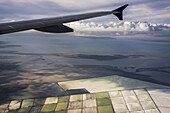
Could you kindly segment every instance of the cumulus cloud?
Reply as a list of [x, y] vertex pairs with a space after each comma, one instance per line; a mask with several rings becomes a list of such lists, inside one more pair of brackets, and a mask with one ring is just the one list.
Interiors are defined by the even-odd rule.
[[98, 23], [90, 22], [86, 23], [82, 22], [75, 22], [64, 24], [74, 29], [76, 31], [72, 34], [78, 36], [84, 36], [101, 37], [111, 37], [115, 38], [115, 36], [123, 37], [125, 36], [130, 38], [135, 37], [139, 37], [143, 34], [148, 33], [146, 34], [155, 32], [157, 34], [165, 32], [169, 32], [170, 30], [170, 24], [155, 24], [146, 22], [142, 22], [138, 21], [139, 22], [121, 21], [123, 22], [109, 22], [102, 24], [104, 23]]
[[145, 22], [134, 22], [124, 21], [122, 22], [117, 22], [119, 23], [113, 22], [109, 22], [104, 24], [100, 23], [89, 22], [89, 23], [78, 22], [74, 22], [66, 24], [67, 25], [73, 28], [77, 31], [114, 31], [112, 32], [117, 31], [140, 31], [138, 32], [147, 31], [157, 31], [170, 30], [170, 24], [156, 24]]

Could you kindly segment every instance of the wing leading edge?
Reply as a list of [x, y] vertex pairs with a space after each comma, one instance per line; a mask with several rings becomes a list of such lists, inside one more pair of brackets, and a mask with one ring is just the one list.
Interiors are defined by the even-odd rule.
[[103, 16], [111, 14], [113, 14], [118, 17], [119, 20], [123, 20], [123, 10], [129, 5], [127, 4], [119, 8], [112, 11], [108, 11], [98, 12], [90, 13], [75, 15], [59, 17], [51, 18], [40, 19], [24, 21], [15, 22], [5, 23], [0, 24], [0, 34], [6, 34], [16, 32], [28, 30], [34, 29], [39, 31], [53, 33], [58, 33], [73, 32], [73, 29], [63, 25], [61, 24], [66, 23], [82, 20], [97, 17]]

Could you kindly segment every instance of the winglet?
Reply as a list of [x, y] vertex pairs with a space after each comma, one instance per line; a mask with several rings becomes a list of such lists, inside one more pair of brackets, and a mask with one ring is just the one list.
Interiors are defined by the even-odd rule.
[[127, 4], [119, 8], [112, 11], [113, 14], [118, 17], [119, 20], [123, 20], [123, 10], [129, 5]]

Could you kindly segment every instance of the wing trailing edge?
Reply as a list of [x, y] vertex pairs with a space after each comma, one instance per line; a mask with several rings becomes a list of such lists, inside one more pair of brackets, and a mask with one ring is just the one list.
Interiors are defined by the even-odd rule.
[[71, 32], [75, 31], [71, 28], [61, 24], [61, 25], [45, 26], [47, 27], [45, 27], [35, 28], [35, 30], [43, 32], [54, 33], [64, 33]]

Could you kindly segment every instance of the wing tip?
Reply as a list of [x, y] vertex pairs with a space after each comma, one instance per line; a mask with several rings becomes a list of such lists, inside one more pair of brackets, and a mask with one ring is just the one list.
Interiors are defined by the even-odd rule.
[[123, 10], [130, 4], [126, 4], [112, 11], [112, 13], [116, 16], [118, 16], [116, 17], [120, 20], [123, 20]]

